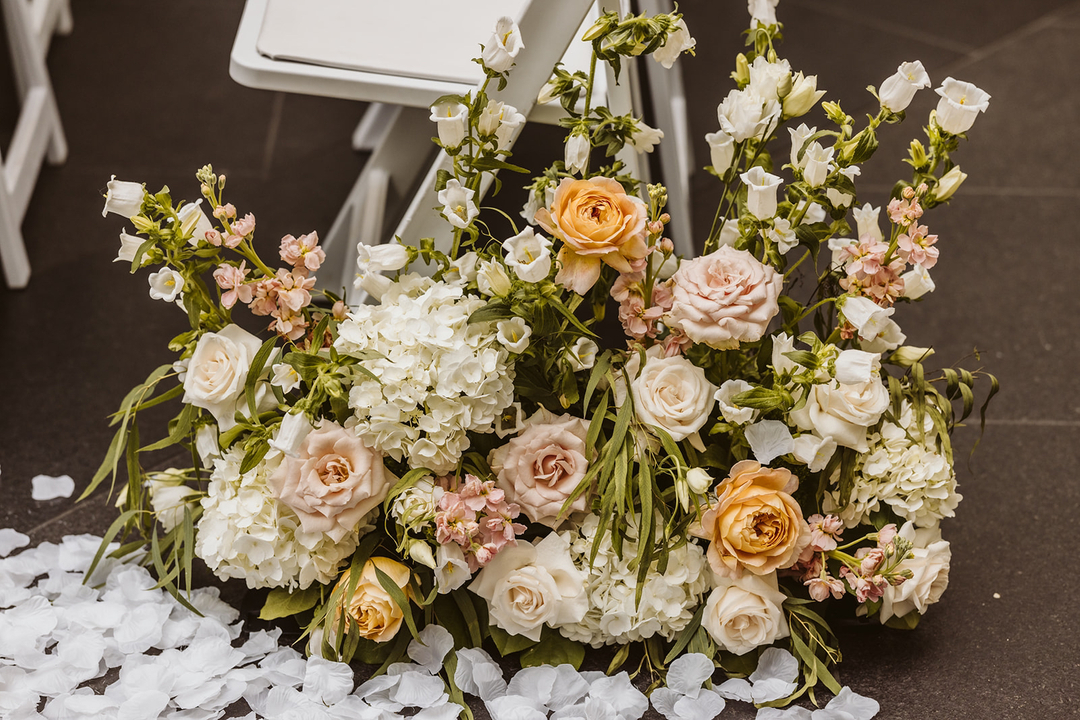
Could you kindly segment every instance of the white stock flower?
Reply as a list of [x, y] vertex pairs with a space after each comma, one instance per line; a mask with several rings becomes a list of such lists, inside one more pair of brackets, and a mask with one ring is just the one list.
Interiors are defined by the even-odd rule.
[[522, 281], [536, 283], [547, 278], [550, 272], [552, 261], [550, 249], [552, 245], [552, 241], [540, 234], [535, 233], [532, 227], [527, 227], [518, 234], [506, 240], [502, 244], [507, 264]]
[[795, 74], [792, 79], [792, 88], [790, 92], [782, 101], [783, 116], [785, 119], [790, 118], [801, 117], [811, 110], [814, 106], [825, 94], [825, 90], [817, 90], [817, 76], [805, 77], [801, 71]]
[[270, 381], [272, 385], [279, 387], [283, 392], [287, 393], [295, 389], [300, 386], [301, 378], [299, 374], [293, 366], [283, 362], [272, 365], [272, 370], [273, 374]]
[[670, 357], [649, 357], [640, 372], [631, 384], [634, 407], [639, 419], [646, 424], [662, 428], [677, 442], [698, 431], [707, 421], [713, 407], [717, 388], [706, 379], [704, 371], [682, 356], [678, 355]]
[[431, 106], [430, 120], [437, 123], [437, 131], [440, 142], [447, 148], [452, 149], [461, 145], [468, 133], [468, 107], [461, 103], [450, 101], [445, 101]]
[[739, 176], [748, 189], [747, 208], [754, 217], [759, 220], [766, 220], [773, 217], [776, 213], [777, 205], [777, 190], [783, 181], [781, 177], [768, 173], [760, 166], [755, 166]]
[[579, 337], [571, 348], [569, 348], [565, 356], [571, 367], [576, 372], [592, 368], [595, 364], [596, 356], [599, 351], [597, 344], [589, 338]]
[[493, 259], [480, 261], [476, 279], [479, 292], [486, 296], [505, 296], [511, 291], [512, 287], [511, 281], [502, 263]]
[[834, 154], [834, 148], [824, 148], [816, 141], [810, 143], [804, 155], [804, 163], [803, 176], [805, 181], [812, 187], [818, 187], [824, 183], [832, 168], [832, 161]]
[[884, 239], [879, 223], [880, 207], [873, 207], [869, 202], [860, 207], [856, 207], [852, 209], [852, 213], [856, 222], [859, 237], [862, 238], [868, 237], [878, 242], [882, 242]]
[[736, 579], [716, 577], [716, 585], [706, 603], [701, 623], [713, 640], [724, 649], [737, 655], [743, 655], [758, 647], [769, 644], [790, 635], [782, 606], [786, 596], [778, 589], [776, 573], [765, 576], [743, 573], [741, 577]]
[[503, 16], [498, 19], [494, 33], [484, 47], [482, 54], [482, 59], [486, 67], [496, 72], [506, 72], [513, 66], [515, 58], [524, 47], [520, 31], [515, 21], [511, 17]]
[[673, 30], [669, 32], [663, 45], [653, 52], [653, 58], [669, 70], [682, 53], [695, 47], [696, 41], [690, 34], [684, 21], [681, 17], [675, 22]]
[[897, 535], [913, 543], [912, 557], [903, 561], [898, 568], [912, 571], [913, 576], [898, 586], [888, 585], [884, 592], [879, 619], [883, 624], [893, 617], [901, 617], [913, 611], [924, 614], [929, 606], [939, 601], [948, 585], [951, 556], [950, 544], [942, 539], [939, 527], [916, 530], [910, 520], [902, 526]]
[[776, 10], [779, 0], [748, 0], [748, 11], [751, 17], [751, 28], [754, 28], [758, 22], [765, 25], [773, 25], [777, 23]]
[[794, 447], [793, 440], [790, 429], [782, 422], [774, 420], [761, 420], [745, 429], [745, 437], [756, 460], [763, 465], [768, 465], [774, 458], [791, 453]]
[[724, 420], [729, 423], [739, 425], [751, 422], [755, 417], [757, 412], [754, 408], [737, 406], [733, 404], [733, 399], [736, 395], [752, 390], [753, 386], [745, 380], [739, 379], [728, 379], [721, 385], [714, 395]]
[[912, 100], [917, 90], [930, 87], [931, 81], [921, 62], [917, 60], [910, 62], [904, 62], [899, 65], [895, 74], [883, 81], [879, 90], [880, 105], [895, 114], [905, 110]]
[[922, 265], [916, 264], [912, 269], [902, 274], [901, 278], [904, 282], [904, 288], [903, 297], [913, 300], [918, 299], [935, 290], [936, 286], [929, 273]]
[[[130, 235], [122, 230], [120, 236], [121, 245], [116, 257], [113, 262], [117, 262], [121, 261], [130, 263], [134, 261], [136, 253], [146, 239], [138, 236]], [[140, 265], [148, 258], [145, 252], [140, 259]]]
[[591, 145], [588, 137], [584, 134], [575, 132], [567, 139], [565, 147], [564, 160], [567, 172], [572, 173], [582, 173], [588, 161]]
[[723, 132], [733, 137], [737, 143], [752, 138], [761, 138], [772, 129], [780, 113], [780, 105], [778, 101], [761, 98], [745, 90], [732, 89], [717, 108], [718, 119]]
[[938, 201], [945, 201], [952, 197], [955, 192], [966, 179], [968, 174], [962, 172], [959, 165], [956, 165], [939, 179], [938, 183], [934, 190], [934, 198]]
[[174, 302], [182, 293], [185, 283], [183, 276], [178, 272], [170, 268], [165, 268], [160, 271], [151, 273], [148, 278], [150, 288], [149, 293], [151, 298], [168, 302]]
[[552, 532], [534, 545], [519, 541], [516, 545], [507, 545], [484, 567], [468, 588], [488, 602], [490, 622], [509, 633], [539, 640], [543, 626], [557, 628], [562, 625], [580, 622], [588, 609], [588, 600], [585, 590], [585, 576], [572, 562], [568, 541], [559, 535]]
[[735, 150], [734, 146], [735, 142], [732, 137], [721, 131], [718, 132], [706, 134], [705, 138], [710, 148], [710, 158], [712, 166], [717, 173], [722, 174], [730, 168], [734, 156]]
[[185, 392], [183, 398], [184, 403], [208, 410], [215, 418], [223, 431], [234, 426], [237, 401], [243, 393], [247, 374], [252, 360], [262, 344], [258, 338], [232, 323], [216, 333], [206, 333], [199, 340], [190, 361], [188, 372], [183, 385]]
[[114, 174], [108, 184], [105, 204], [102, 213], [103, 218], [110, 212], [129, 218], [140, 213], [144, 197], [146, 193], [142, 184], [133, 182], [115, 180]]
[[783, 80], [791, 75], [790, 63], [785, 58], [771, 63], [762, 55], [758, 55], [749, 66], [749, 84], [747, 89], [751, 95], [762, 100], [771, 101], [779, 101], [779, 86]]
[[649, 126], [640, 120], [636, 120], [634, 124], [634, 128], [628, 140], [628, 145], [638, 152], [642, 152], [651, 153], [655, 147], [665, 135], [661, 130]]
[[776, 218], [771, 227], [765, 229], [764, 233], [767, 238], [776, 245], [780, 254], [786, 254], [798, 245], [798, 238], [791, 226], [790, 221], [784, 218]]
[[970, 129], [979, 113], [984, 112], [988, 107], [991, 96], [971, 83], [959, 81], [949, 76], [935, 92], [941, 97], [936, 110], [936, 120], [939, 126], [948, 133], [957, 134], [965, 132]]
[[509, 351], [516, 354], [522, 354], [528, 347], [532, 330], [521, 317], [515, 317], [508, 320], [498, 321], [497, 326], [498, 330], [497, 339]]
[[790, 159], [792, 165], [801, 169], [804, 165], [805, 161], [805, 154], [802, 159], [798, 156], [808, 138], [818, 131], [816, 127], [807, 127], [806, 123], [802, 123], [796, 128], [787, 128], [791, 138]]
[[438, 201], [443, 204], [442, 213], [451, 225], [460, 229], [466, 228], [478, 216], [478, 210], [473, 200], [476, 191], [462, 186], [457, 179], [452, 179], [446, 182], [445, 188], [437, 193]]

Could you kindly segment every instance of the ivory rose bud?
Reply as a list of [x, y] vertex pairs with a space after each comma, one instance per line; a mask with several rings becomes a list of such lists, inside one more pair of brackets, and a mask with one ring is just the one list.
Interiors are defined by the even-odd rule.
[[[354, 592], [350, 598], [343, 598], [339, 612], [343, 611], [357, 627], [360, 637], [377, 642], [387, 642], [397, 634], [404, 618], [402, 611], [382, 586], [376, 573], [377, 568], [391, 578], [394, 583], [404, 591], [410, 579], [410, 570], [400, 563], [386, 557], [372, 557], [364, 566]], [[344, 573], [337, 586], [348, 592], [349, 573]]]
[[697, 432], [707, 421], [715, 402], [717, 387], [708, 381], [703, 370], [681, 355], [667, 357], [649, 357], [644, 366], [631, 385], [634, 407], [638, 416], [644, 423], [662, 428], [677, 442]]
[[889, 393], [875, 371], [868, 382], [853, 384], [844, 384], [834, 379], [830, 383], [814, 385], [810, 390], [804, 406], [790, 412], [790, 419], [802, 430], [814, 432], [823, 437], [831, 436], [839, 446], [848, 447], [860, 452], [868, 452], [867, 436], [869, 427], [875, 425], [889, 405]]
[[252, 360], [263, 343], [258, 338], [236, 325], [229, 325], [217, 333], [206, 333], [199, 340], [191, 358], [183, 386], [185, 391], [183, 398], [184, 403], [208, 410], [216, 419], [221, 430], [225, 431], [235, 425], [235, 414], [237, 400], [243, 391], [247, 374]]
[[305, 533], [323, 533], [338, 542], [356, 529], [364, 515], [379, 505], [387, 495], [390, 485], [380, 454], [366, 447], [358, 437], [331, 421], [323, 420], [316, 429], [306, 435], [295, 458], [286, 456], [268, 480], [275, 497], [295, 511]]
[[648, 250], [646, 239], [647, 206], [641, 199], [627, 194], [620, 183], [610, 178], [596, 177], [586, 180], [563, 179], [555, 192], [550, 208], [540, 208], [534, 218], [545, 230], [565, 243], [557, 256], [561, 266], [555, 278], [555, 282], [583, 295], [593, 286], [599, 277], [602, 264], [607, 264], [621, 273], [629, 273], [643, 269]]
[[692, 530], [693, 534], [710, 541], [707, 557], [713, 570], [721, 577], [740, 577], [744, 568], [756, 575], [766, 575], [794, 564], [809, 541], [809, 530], [799, 505], [790, 495], [798, 488], [798, 478], [785, 469], [763, 467], [759, 462], [744, 460], [733, 465], [728, 477], [716, 488], [716, 497]]
[[719, 349], [736, 349], [741, 342], [753, 342], [762, 338], [770, 321], [779, 311], [778, 298], [783, 285], [783, 277], [771, 267], [762, 264], [747, 251], [724, 246], [711, 254], [683, 262], [674, 276], [673, 303], [669, 315], [671, 323], [694, 341]]
[[763, 577], [747, 575], [737, 579], [718, 578], [717, 584], [707, 600], [701, 623], [713, 640], [726, 650], [738, 655], [742, 655], [758, 647], [772, 643], [790, 635], [782, 607], [786, 596], [778, 589], [776, 573]]
[[912, 571], [913, 576], [899, 585], [890, 585], [883, 591], [880, 621], [885, 624], [892, 616], [901, 617], [913, 611], [923, 614], [929, 605], [938, 602], [948, 585], [951, 556], [950, 543], [941, 539], [940, 528], [916, 530], [911, 522], [907, 522], [897, 534], [915, 544], [911, 552], [915, 556], [905, 560], [898, 567]]
[[586, 590], [586, 576], [573, 564], [568, 541], [559, 535], [552, 532], [534, 545], [522, 542], [506, 546], [487, 564], [468, 588], [488, 602], [490, 622], [511, 634], [521, 635], [538, 642], [544, 625], [553, 628], [582, 621], [589, 606]]
[[[558, 516], [564, 503], [586, 474], [589, 464], [586, 449], [588, 426], [585, 421], [567, 414], [558, 416], [542, 408], [527, 420], [521, 433], [506, 444], [492, 451], [489, 460], [499, 488], [505, 492], [508, 501], [516, 503], [530, 520], [554, 528], [560, 523]], [[579, 496], [567, 509], [571, 513], [587, 512], [588, 492]]]

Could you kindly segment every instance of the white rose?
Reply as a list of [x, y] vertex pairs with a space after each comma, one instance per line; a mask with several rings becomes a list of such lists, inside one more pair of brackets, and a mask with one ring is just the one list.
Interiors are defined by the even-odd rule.
[[512, 546], [505, 546], [483, 569], [468, 588], [488, 602], [490, 621], [509, 633], [520, 635], [539, 641], [544, 626], [553, 627], [580, 622], [586, 614], [589, 604], [585, 590], [586, 576], [573, 565], [568, 542], [559, 535], [551, 533], [534, 545], [520, 542]]
[[183, 276], [178, 272], [170, 268], [149, 274], [148, 280], [150, 287], [149, 294], [152, 299], [168, 302], [174, 302], [182, 293], [185, 283]]
[[928, 606], [938, 602], [948, 585], [951, 556], [950, 543], [941, 539], [940, 528], [916, 530], [911, 522], [906, 522], [898, 534], [916, 545], [912, 551], [914, 557], [901, 562], [900, 568], [911, 570], [914, 576], [898, 586], [888, 586], [884, 592], [880, 614], [880, 621], [885, 624], [892, 616], [901, 617], [914, 610], [923, 615]]
[[712, 410], [718, 388], [706, 379], [704, 371], [682, 356], [664, 358], [650, 357], [631, 386], [635, 410], [642, 422], [662, 428], [676, 441], [680, 441], [699, 430], [706, 422]]
[[742, 655], [758, 647], [772, 643], [790, 635], [782, 607], [785, 596], [778, 588], [775, 572], [764, 577], [744, 572], [740, 579], [717, 578], [715, 588], [707, 600], [701, 623], [713, 640], [728, 651], [738, 655]]
[[737, 395], [752, 390], [753, 386], [744, 380], [739, 379], [733, 380], [729, 379], [722, 384], [715, 394], [722, 415], [727, 422], [733, 424], [744, 424], [750, 422], [754, 419], [756, 412], [753, 408], [737, 406], [733, 404], [733, 398]]
[[810, 389], [804, 406], [790, 412], [790, 419], [803, 431], [813, 431], [822, 437], [831, 436], [838, 445], [864, 452], [868, 451], [867, 428], [877, 423], [889, 404], [889, 392], [875, 372], [868, 382], [855, 384], [843, 384], [835, 380], [828, 383], [815, 385]]
[[550, 271], [552, 262], [550, 249], [552, 242], [542, 235], [535, 233], [532, 227], [526, 227], [522, 232], [508, 239], [502, 243], [507, 264], [511, 267], [520, 279], [526, 282], [536, 283], [546, 279]]
[[201, 337], [190, 360], [188, 372], [183, 385], [185, 392], [182, 402], [208, 410], [214, 416], [223, 431], [235, 426], [234, 416], [237, 401], [243, 392], [246, 378], [252, 360], [262, 344], [258, 338], [236, 325], [230, 325], [217, 333], [207, 333]]
[[753, 137], [762, 137], [768, 129], [772, 128], [781, 110], [780, 103], [776, 100], [766, 100], [754, 95], [746, 90], [738, 90], [732, 89], [717, 108], [718, 119], [723, 132], [733, 137], [737, 143]]

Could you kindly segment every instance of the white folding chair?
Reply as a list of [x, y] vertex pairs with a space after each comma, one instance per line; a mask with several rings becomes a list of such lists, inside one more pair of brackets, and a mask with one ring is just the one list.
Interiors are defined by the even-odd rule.
[[[467, 28], [438, 38], [438, 50], [426, 45], [432, 33], [415, 14], [404, 17], [418, 38], [408, 38], [416, 53], [440, 53], [426, 64], [411, 55], [403, 59], [407, 74], [394, 74], [394, 66], [367, 68], [370, 58], [357, 58], [356, 52], [341, 54], [329, 49], [341, 28], [325, 25], [326, 46], [314, 54], [291, 48], [288, 33], [264, 34], [264, 24], [288, 27], [307, 23], [321, 11], [317, 0], [247, 0], [232, 52], [230, 74], [241, 84], [257, 88], [373, 102], [353, 137], [353, 145], [374, 151], [324, 241], [330, 267], [341, 267], [340, 285], [351, 286], [357, 239], [374, 245], [397, 235], [407, 242], [423, 237], [448, 238], [448, 225], [430, 209], [437, 205], [433, 191], [434, 177], [446, 156], [431, 162], [434, 147], [426, 140], [435, 133], [427, 109], [442, 95], [467, 93], [482, 77], [477, 66], [466, 63], [487, 39], [498, 15], [515, 15], [526, 41], [504, 93], [490, 93], [527, 115], [529, 120], [556, 123], [563, 112], [557, 103], [535, 107], [536, 97], [555, 63], [561, 59], [572, 69], [587, 67], [589, 46], [576, 42], [592, 0], [472, 0], [466, 5], [448, 0], [430, 7], [468, 9]], [[633, 62], [618, 85], [601, 79], [594, 95], [604, 99], [613, 112], [624, 113], [641, 107]], [[386, 203], [412, 198], [394, 235], [383, 235]], [[648, 168], [629, 148], [620, 157], [638, 177]], [[304, 9], [294, 17], [268, 16], [301, 1]], [[406, 13], [415, 2], [398, 4], [398, 13]], [[673, 130], [660, 126], [668, 133], [685, 135], [685, 128]], [[386, 58], [374, 50], [376, 66]], [[619, 9], [619, 0], [602, 3]], [[378, 5], [383, 14], [392, 5]]]
[[68, 0], [0, 0], [10, 48], [21, 109], [6, 160], [0, 155], [0, 262], [3, 266], [7, 285], [11, 288], [24, 288], [29, 281], [30, 267], [20, 227], [42, 164], [46, 158], [52, 164], [60, 164], [66, 160], [67, 147], [55, 98], [45, 63], [45, 55], [53, 33], [70, 33], [72, 21]]

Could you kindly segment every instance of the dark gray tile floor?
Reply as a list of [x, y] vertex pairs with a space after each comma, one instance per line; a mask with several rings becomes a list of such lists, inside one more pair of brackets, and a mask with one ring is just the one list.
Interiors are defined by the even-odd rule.
[[[939, 289], [929, 300], [897, 313], [912, 345], [933, 345], [946, 363], [980, 350], [982, 365], [1004, 385], [978, 453], [965, 461], [978, 429], [965, 427], [957, 435], [960, 481], [965, 500], [944, 530], [954, 549], [950, 590], [913, 633], [851, 623], [837, 626], [844, 647], [843, 682], [881, 701], [881, 718], [1061, 718], [1078, 716], [1073, 704], [1080, 691], [1079, 584], [1073, 553], [1080, 502], [1080, 385], [1078, 381], [1080, 242], [1075, 213], [1080, 198], [1080, 146], [1074, 131], [1080, 112], [1080, 4], [1074, 0], [950, 0], [903, 6], [854, 0], [783, 0], [779, 11], [787, 36], [781, 52], [797, 68], [816, 73], [851, 115], [874, 109], [864, 86], [879, 83], [903, 60], [921, 58], [935, 83], [950, 75], [973, 81], [994, 97], [957, 159], [971, 176], [953, 204], [928, 217], [941, 239], [942, 259], [934, 273]], [[101, 192], [111, 173], [195, 196], [194, 169], [209, 161], [229, 175], [232, 200], [274, 233], [326, 232], [365, 159], [349, 149], [350, 132], [364, 111], [358, 103], [249, 90], [228, 78], [228, 54], [242, 4], [235, 0], [181, 0], [168, 3], [75, 1], [75, 33], [55, 40], [48, 60], [72, 152], [65, 166], [44, 169], [23, 227], [34, 273], [28, 290], [0, 290], [0, 373], [4, 412], [0, 414], [0, 525], [28, 532], [36, 542], [75, 532], [103, 532], [113, 513], [99, 498], [72, 508], [70, 501], [33, 502], [29, 483], [33, 474], [69, 474], [84, 488], [112, 437], [104, 416], [152, 368], [171, 359], [164, 344], [185, 325], [173, 308], [148, 300], [143, 280], [114, 263], [117, 223], [100, 219]], [[742, 1], [686, 0], [680, 5], [700, 45], [697, 57], [683, 60], [697, 163], [708, 162], [703, 134], [716, 128], [715, 106], [731, 86], [726, 78], [746, 24]], [[862, 183], [863, 199], [879, 202], [903, 170], [901, 154], [937, 97], [924, 91], [912, 106], [907, 124], [885, 129], [878, 158]], [[0, 47], [0, 147], [6, 148], [17, 116], [6, 47]], [[558, 150], [559, 134], [545, 128], [529, 128], [516, 159], [532, 164]], [[701, 172], [693, 181], [696, 231], [706, 233], [716, 185]], [[145, 433], [161, 433], [166, 416], [150, 415]], [[520, 197], [508, 183], [503, 204], [518, 207]]]

